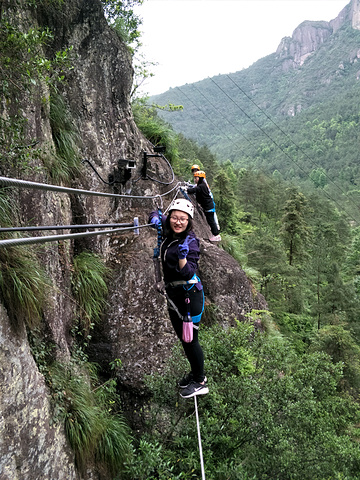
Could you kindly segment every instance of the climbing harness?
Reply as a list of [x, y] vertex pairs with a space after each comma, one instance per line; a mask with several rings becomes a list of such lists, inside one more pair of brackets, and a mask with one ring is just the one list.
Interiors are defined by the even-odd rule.
[[191, 279], [186, 281], [184, 280], [182, 280], [171, 282], [168, 283], [167, 286], [175, 287], [183, 285], [194, 284], [198, 283], [200, 280], [194, 275], [195, 276]]
[[[200, 279], [195, 273], [191, 280], [185, 281], [176, 281], [166, 284], [166, 287], [170, 286], [173, 287], [183, 287], [186, 291], [186, 297], [188, 296], [190, 291], [196, 283], [201, 283]], [[201, 312], [197, 315], [191, 317], [194, 329], [198, 330], [199, 328], [198, 322], [199, 323], [204, 310], [204, 306], [205, 302], [203, 296], [203, 302]], [[166, 297], [171, 309], [175, 311], [179, 318], [184, 322], [184, 317], [179, 311], [174, 302], [173, 302], [166, 293]], [[187, 306], [190, 306], [190, 298], [188, 303]], [[191, 285], [188, 289], [186, 285]]]

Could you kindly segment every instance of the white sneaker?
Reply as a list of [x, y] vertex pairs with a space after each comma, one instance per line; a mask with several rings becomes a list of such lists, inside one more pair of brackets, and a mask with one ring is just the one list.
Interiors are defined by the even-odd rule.
[[210, 238], [209, 239], [210, 242], [217, 242], [221, 241], [221, 237], [219, 233], [218, 235], [214, 236], [213, 236]]

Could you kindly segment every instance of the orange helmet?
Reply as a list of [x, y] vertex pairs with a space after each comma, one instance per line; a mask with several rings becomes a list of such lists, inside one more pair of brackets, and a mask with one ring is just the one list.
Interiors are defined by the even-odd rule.
[[205, 171], [200, 170], [193, 173], [194, 177], [200, 177], [205, 179], [206, 178], [206, 174]]
[[200, 166], [196, 164], [195, 164], [193, 165], [192, 165], [191, 170], [193, 173], [193, 170], [200, 170]]

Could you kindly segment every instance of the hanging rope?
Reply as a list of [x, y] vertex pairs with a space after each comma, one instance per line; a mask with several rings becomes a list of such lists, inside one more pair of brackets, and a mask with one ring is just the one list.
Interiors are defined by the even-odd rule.
[[104, 180], [95, 168], [91, 162], [87, 159], [83, 159], [82, 162], [83, 164], [86, 163], [88, 164], [98, 177], [104, 184], [109, 185], [114, 185], [115, 183], [115, 181], [111, 182], [108, 182]]
[[169, 185], [173, 183], [175, 178], [174, 172], [170, 163], [166, 157], [164, 155], [160, 154], [161, 155], [157, 155], [165, 160], [170, 168], [171, 169], [172, 177], [171, 181], [167, 182], [164, 182], [156, 179], [148, 175], [146, 175], [146, 179], [148, 179], [157, 183], [164, 185]]
[[205, 480], [205, 475], [203, 457], [202, 448], [201, 437], [199, 419], [197, 403], [197, 398], [195, 394], [194, 399], [195, 408], [197, 425], [198, 438], [199, 448], [200, 460], [202, 476], [202, 480]]

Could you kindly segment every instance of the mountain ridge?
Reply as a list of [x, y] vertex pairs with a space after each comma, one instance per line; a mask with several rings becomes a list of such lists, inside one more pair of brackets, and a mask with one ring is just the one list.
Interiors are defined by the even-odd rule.
[[[337, 17], [329, 22], [303, 21], [294, 31], [292, 36], [283, 38], [275, 52], [260, 59], [246, 69], [230, 74], [221, 75], [171, 89], [162, 94], [150, 97], [150, 101], [156, 104], [181, 104], [184, 110], [175, 112], [160, 111], [159, 115], [177, 131], [203, 145], [207, 145], [221, 160], [238, 161], [241, 150], [247, 150], [250, 143], [245, 137], [258, 138], [262, 129], [270, 127], [272, 118], [288, 127], [289, 117], [293, 118], [336, 97], [357, 94], [360, 71], [359, 59], [360, 55], [360, 2], [353, 0], [343, 8]], [[234, 148], [234, 143], [242, 148]]]

